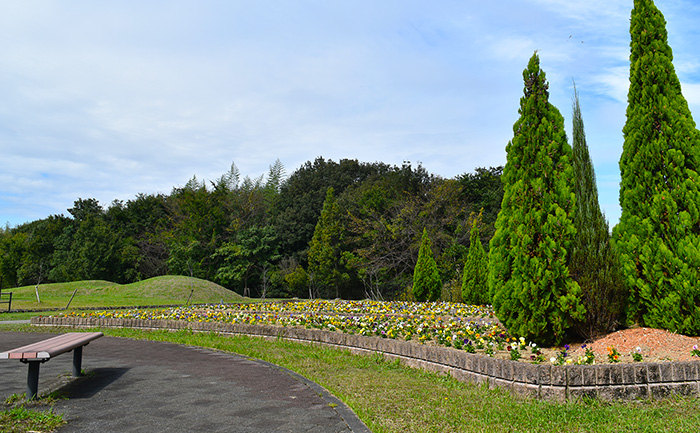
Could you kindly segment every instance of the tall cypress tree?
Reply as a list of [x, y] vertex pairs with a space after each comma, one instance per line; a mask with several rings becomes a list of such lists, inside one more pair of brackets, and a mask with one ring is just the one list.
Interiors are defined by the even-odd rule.
[[333, 187], [328, 187], [322, 211], [314, 231], [313, 237], [309, 244], [308, 261], [308, 268], [315, 281], [325, 290], [321, 295], [328, 297], [340, 297], [340, 287], [350, 278], [342, 261], [341, 243], [343, 239], [343, 228], [340, 220], [341, 212], [335, 197]]
[[627, 315], [628, 322], [690, 334], [700, 334], [700, 176], [700, 135], [693, 120], [672, 63], [672, 51], [668, 43], [664, 17], [651, 0], [635, 0], [631, 16], [630, 86], [628, 96], [627, 120], [623, 129], [624, 145], [620, 161], [621, 177], [620, 200], [622, 211], [619, 224], [614, 229], [613, 238], [620, 252], [623, 271], [630, 292]]
[[520, 99], [519, 120], [513, 125], [514, 137], [507, 146], [507, 162], [503, 170], [504, 194], [501, 210], [496, 220], [496, 232], [490, 243], [489, 262], [489, 286], [497, 316], [513, 334], [544, 344], [558, 343], [564, 340], [574, 320], [581, 319], [585, 311], [580, 300], [580, 287], [569, 275], [569, 251], [575, 235], [573, 220], [575, 209], [575, 195], [573, 189], [572, 151], [567, 141], [562, 114], [548, 102], [548, 85], [544, 72], [540, 69], [539, 58], [535, 52], [524, 72], [524, 96]]
[[571, 251], [570, 273], [582, 289], [582, 301], [586, 311], [584, 319], [575, 323], [574, 327], [579, 335], [587, 339], [612, 331], [619, 322], [624, 309], [625, 293], [618, 255], [611, 242], [608, 223], [600, 209], [594, 169], [590, 156], [586, 140], [578, 93], [574, 89], [573, 118], [573, 146], [574, 188], [577, 204], [574, 219], [576, 234]]
[[414, 269], [413, 284], [413, 294], [415, 299], [420, 302], [428, 300], [431, 301], [437, 301], [441, 294], [442, 284], [432, 250], [432, 245], [426, 229], [424, 228], [422, 236], [418, 259]]
[[487, 282], [488, 278], [488, 261], [486, 253], [481, 242], [478, 225], [481, 221], [481, 212], [478, 217], [474, 218], [470, 234], [470, 244], [468, 253], [463, 272], [462, 291], [462, 298], [465, 303], [480, 305], [489, 304], [490, 302], [488, 286]]

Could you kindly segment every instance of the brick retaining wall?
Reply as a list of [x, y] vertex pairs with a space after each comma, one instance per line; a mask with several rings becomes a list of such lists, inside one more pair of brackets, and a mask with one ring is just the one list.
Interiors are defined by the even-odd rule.
[[84, 318], [75, 317], [32, 317], [31, 324], [41, 326], [94, 327], [117, 327], [172, 330], [187, 329], [204, 332], [214, 332], [286, 339], [296, 341], [321, 344], [348, 349], [357, 353], [380, 353], [391, 359], [399, 359], [407, 366], [448, 373], [460, 381], [486, 384], [490, 387], [501, 387], [516, 393], [549, 400], [562, 401], [586, 396], [608, 400], [660, 399], [674, 395], [700, 395], [700, 361], [682, 362], [554, 366], [547, 364], [535, 364], [492, 358], [447, 347], [430, 346], [411, 342], [312, 329], [258, 325], [251, 325], [214, 322], [194, 322], [162, 320]]

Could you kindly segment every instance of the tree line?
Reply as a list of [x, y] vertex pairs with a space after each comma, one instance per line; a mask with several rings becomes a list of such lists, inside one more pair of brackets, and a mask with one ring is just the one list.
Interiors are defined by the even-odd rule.
[[77, 199], [66, 215], [54, 215], [14, 227], [7, 227], [0, 232], [0, 286], [4, 288], [55, 282], [96, 279], [125, 283], [167, 274], [184, 275], [210, 280], [246, 296], [291, 297], [393, 298], [410, 286], [424, 228], [431, 235], [442, 280], [459, 286], [474, 216], [483, 210], [481, 243], [487, 244], [501, 203], [501, 167], [483, 168], [446, 180], [408, 162], [400, 166], [344, 159], [337, 162], [320, 158], [307, 162], [287, 177], [281, 161], [274, 162], [265, 175], [243, 178], [235, 165], [218, 179], [206, 182], [193, 177], [183, 186], [173, 188], [170, 194], [139, 194], [127, 202], [116, 200], [104, 208], [95, 198]]

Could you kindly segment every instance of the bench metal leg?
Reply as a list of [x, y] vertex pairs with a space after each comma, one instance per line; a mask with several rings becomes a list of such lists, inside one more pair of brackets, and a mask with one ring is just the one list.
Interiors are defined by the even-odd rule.
[[85, 346], [79, 346], [73, 350], [73, 363], [72, 374], [75, 378], [81, 376], [82, 355], [83, 347]]
[[36, 398], [38, 393], [38, 384], [40, 367], [41, 361], [33, 361], [31, 362], [27, 362], [28, 366], [27, 387], [26, 396], [27, 400], [32, 400]]

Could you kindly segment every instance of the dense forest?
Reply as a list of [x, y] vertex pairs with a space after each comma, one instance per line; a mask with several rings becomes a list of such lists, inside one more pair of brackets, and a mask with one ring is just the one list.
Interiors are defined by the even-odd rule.
[[169, 195], [143, 193], [126, 202], [115, 200], [105, 208], [94, 198], [78, 198], [66, 215], [56, 215], [0, 231], [0, 284], [2, 288], [79, 280], [96, 279], [125, 283], [167, 274], [192, 276], [213, 281], [241, 294], [264, 297], [395, 298], [409, 292], [424, 228], [431, 238], [436, 262], [448, 297], [459, 297], [462, 273], [468, 250], [471, 225], [477, 218], [483, 246], [488, 246], [502, 198], [501, 167], [480, 168], [448, 180], [429, 173], [419, 164], [416, 168], [406, 161], [401, 167], [346, 159], [336, 162], [318, 157], [287, 176], [280, 160], [271, 165], [268, 173], [257, 177], [242, 177], [235, 165], [218, 179], [204, 182], [194, 177], [183, 186], [174, 188]]

